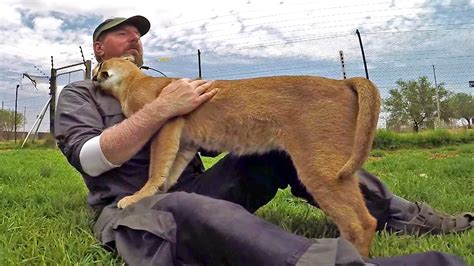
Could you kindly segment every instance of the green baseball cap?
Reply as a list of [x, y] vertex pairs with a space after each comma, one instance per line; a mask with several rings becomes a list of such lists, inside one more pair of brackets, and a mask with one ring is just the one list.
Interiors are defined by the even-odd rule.
[[138, 15], [127, 18], [119, 17], [108, 19], [103, 22], [94, 30], [93, 37], [93, 42], [97, 41], [98, 38], [102, 33], [120, 25], [127, 24], [135, 26], [143, 37], [150, 29], [150, 23], [148, 19], [142, 16]]

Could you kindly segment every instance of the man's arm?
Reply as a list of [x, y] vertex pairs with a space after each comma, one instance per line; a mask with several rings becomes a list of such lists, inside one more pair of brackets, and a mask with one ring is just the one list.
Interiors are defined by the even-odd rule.
[[193, 110], [214, 96], [217, 90], [212, 90], [206, 93], [204, 92], [211, 86], [210, 82], [199, 80], [192, 81], [188, 79], [181, 79], [166, 86], [157, 99], [145, 106], [129, 118], [114, 126], [105, 130], [100, 137], [100, 147], [106, 159], [111, 163], [115, 165], [119, 165], [127, 161], [141, 149], [148, 141], [163, 125], [167, 120], [173, 117], [185, 114]]
[[103, 173], [114, 168], [119, 167], [123, 163], [132, 157], [142, 149], [145, 144], [151, 137], [168, 119], [167, 115], [159, 111], [167, 105], [161, 101], [157, 101], [146, 105], [140, 110], [129, 118], [111, 127], [106, 128], [101, 134], [86, 141], [80, 149], [79, 159], [82, 170], [90, 176], [98, 176]]
[[106, 129], [103, 132], [100, 136], [100, 148], [104, 156], [111, 164], [120, 165], [128, 160], [138, 152], [149, 140], [163, 125], [167, 120], [174, 116], [173, 115], [164, 111], [167, 107], [167, 104], [160, 99], [158, 99], [146, 105], [129, 118], [114, 126]]
[[[125, 162], [135, 155], [144, 145], [169, 118], [187, 113], [193, 110], [198, 106], [212, 97], [216, 93], [216, 89], [203, 93], [210, 87], [210, 83], [203, 81], [192, 81], [184, 79], [172, 83], [165, 87], [157, 99], [147, 105], [129, 118], [122, 121], [111, 127], [103, 120], [93, 96], [94, 92], [87, 89], [90, 85], [86, 82], [77, 83], [66, 86], [61, 93], [57, 109], [55, 123], [55, 134], [60, 148], [68, 160], [77, 170], [90, 176], [97, 176]], [[116, 115], [120, 110], [115, 111], [108, 106], [102, 106], [106, 112]]]

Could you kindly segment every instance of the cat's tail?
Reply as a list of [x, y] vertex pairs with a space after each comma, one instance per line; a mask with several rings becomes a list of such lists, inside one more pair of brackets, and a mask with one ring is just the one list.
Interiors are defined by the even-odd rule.
[[359, 110], [358, 111], [355, 135], [351, 155], [349, 159], [337, 174], [338, 178], [351, 178], [355, 172], [360, 169], [369, 156], [376, 131], [380, 109], [380, 95], [378, 90], [374, 84], [370, 80], [363, 78], [353, 78], [345, 80], [349, 86], [357, 93]]

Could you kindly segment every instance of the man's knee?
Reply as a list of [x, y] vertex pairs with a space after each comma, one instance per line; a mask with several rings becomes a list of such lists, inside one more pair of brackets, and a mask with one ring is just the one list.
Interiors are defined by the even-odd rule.
[[242, 206], [249, 211], [253, 212], [270, 201], [275, 195], [279, 188], [287, 188], [289, 179], [297, 179], [296, 174], [291, 159], [284, 153], [276, 151], [261, 155], [238, 156], [228, 155], [222, 159], [204, 173], [198, 176], [182, 177], [176, 185], [170, 190], [193, 192], [215, 198], [222, 199], [236, 203]]
[[209, 217], [214, 213], [219, 212], [230, 211], [239, 209], [240, 210], [245, 210], [242, 206], [228, 201], [217, 199], [201, 195], [195, 193], [181, 192], [173, 192], [168, 195], [159, 202], [160, 209], [171, 212], [175, 216], [185, 216], [192, 217], [205, 216]]

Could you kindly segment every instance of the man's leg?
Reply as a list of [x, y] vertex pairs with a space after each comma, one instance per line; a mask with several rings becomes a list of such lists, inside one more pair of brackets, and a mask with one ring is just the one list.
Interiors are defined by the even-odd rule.
[[[184, 191], [193, 192], [238, 203], [251, 212], [255, 211], [273, 198], [279, 188], [285, 188], [289, 185], [294, 195], [305, 199], [312, 205], [317, 206], [317, 204], [298, 179], [292, 161], [285, 152], [271, 152], [264, 155], [257, 155], [238, 157], [228, 155], [203, 174], [196, 176], [182, 176], [176, 185], [171, 191]], [[428, 232], [435, 233], [461, 232], [474, 227], [474, 215], [470, 213], [464, 213], [456, 215], [447, 215], [434, 211], [427, 203], [411, 202], [392, 194], [379, 178], [364, 170], [360, 170], [356, 174], [359, 179], [360, 186], [369, 212], [378, 220], [378, 230], [387, 227], [405, 233], [424, 233]]]
[[[474, 213], [463, 213], [455, 215], [444, 214], [436, 211], [426, 203], [420, 202], [411, 202], [398, 196], [392, 194], [386, 187], [379, 178], [364, 170], [358, 172], [361, 188], [367, 200], [367, 195], [372, 195], [376, 200], [381, 199], [389, 199], [388, 210], [385, 224], [379, 221], [378, 225], [380, 229], [385, 226], [389, 229], [402, 233], [411, 234], [429, 233], [434, 234], [459, 233], [470, 229], [474, 227]], [[367, 201], [368, 208], [371, 209], [369, 205], [375, 201]], [[381, 209], [376, 207], [375, 209]]]
[[262, 155], [253, 155], [237, 157], [232, 155], [227, 155], [209, 169], [202, 174], [190, 175], [182, 175], [174, 186], [169, 189], [170, 192], [177, 191], [181, 191], [192, 192], [236, 203], [242, 206], [250, 212], [254, 212], [259, 208], [269, 202], [275, 195], [279, 189], [285, 189], [288, 185], [288, 177], [292, 177], [296, 178], [295, 170], [291, 161], [285, 153], [275, 151]]
[[383, 258], [373, 258], [368, 260], [369, 263], [373, 263], [376, 265], [392, 266], [409, 265], [419, 265], [442, 266], [467, 266], [467, 263], [466, 263], [458, 257], [444, 253], [440, 252], [432, 251], [427, 252], [418, 253], [407, 255]]
[[[289, 184], [292, 193], [296, 196], [307, 200], [311, 205], [318, 206], [317, 204], [299, 180], [297, 176], [296, 171], [290, 158], [286, 153], [274, 151], [263, 155], [254, 155], [238, 157], [230, 155], [226, 156], [209, 169], [202, 174], [196, 175], [185, 175], [181, 176], [177, 183], [168, 191], [181, 191], [194, 192], [200, 194], [230, 201], [239, 204], [251, 212], [253, 212], [270, 201], [275, 195], [278, 189], [285, 189]], [[383, 228], [388, 218], [390, 202], [392, 195], [378, 178], [370, 175], [364, 175], [360, 177], [361, 179], [361, 186], [367, 206], [370, 212], [378, 221], [379, 228]]]
[[352, 265], [385, 266], [398, 265], [419, 265], [425, 262], [435, 266], [466, 266], [460, 258], [439, 252], [430, 252], [387, 258], [373, 258], [367, 263], [362, 260], [357, 251], [349, 242], [341, 238], [325, 239], [308, 239], [288, 232], [248, 212], [241, 205], [192, 193], [175, 192], [148, 197], [122, 210], [112, 204], [104, 209], [93, 229], [101, 242], [117, 252], [128, 265], [241, 265], [249, 266], [259, 265], [294, 265], [301, 266]]
[[[448, 215], [437, 212], [426, 203], [418, 202], [414, 203], [392, 194], [381, 180], [374, 175], [364, 170], [360, 170], [356, 174], [359, 179], [359, 184], [369, 211], [377, 220], [378, 224], [377, 228], [380, 230], [386, 228], [402, 233], [410, 234], [427, 233], [436, 234], [466, 231], [474, 227], [474, 214], [470, 213], [463, 213], [456, 215]], [[317, 205], [307, 192], [305, 188], [298, 182], [289, 180], [292, 185], [292, 192], [297, 196], [308, 199], [308, 202]]]
[[458, 233], [466, 231], [474, 227], [474, 213], [466, 212], [454, 215], [447, 214], [436, 211], [426, 203], [422, 202], [415, 202], [413, 203], [400, 197], [394, 196], [391, 202], [390, 215], [387, 221], [387, 228], [393, 231], [410, 234], [439, 234]]
[[[227, 200], [218, 200], [189, 193], [178, 192], [149, 197], [123, 210], [117, 209], [114, 204], [104, 209], [97, 222], [94, 231], [102, 243], [112, 248], [131, 265], [165, 265], [185, 263], [193, 263], [211, 265], [278, 265], [283, 262], [287, 265], [364, 265], [354, 247], [344, 239], [329, 239], [313, 240], [291, 234], [276, 226], [253, 215], [240, 206], [227, 201], [234, 201], [240, 204], [249, 206], [248, 209], [254, 210], [273, 197], [278, 187], [286, 187], [290, 182], [285, 178], [272, 180], [280, 174], [287, 176], [294, 175], [291, 162], [284, 154], [272, 153], [256, 160], [249, 157], [245, 160], [233, 158], [224, 159], [214, 170], [218, 173], [208, 172], [208, 177], [186, 178], [174, 187], [174, 191], [195, 189], [200, 193], [217, 198], [221, 197]], [[236, 167], [236, 180], [218, 179], [220, 170], [234, 172]], [[404, 258], [396, 258], [398, 262], [403, 262], [407, 265], [418, 265], [410, 262], [411, 256]], [[376, 261], [383, 265], [392, 265], [393, 260], [389, 258], [384, 261]], [[266, 200], [254, 200], [262, 197]], [[265, 177], [273, 177], [269, 181]]]
[[343, 238], [314, 240], [290, 233], [250, 213], [240, 205], [192, 193], [179, 192], [165, 194], [148, 197], [122, 210], [113, 205], [105, 207], [93, 229], [101, 242], [117, 252], [128, 265], [249, 265], [366, 265], [355, 248]]

